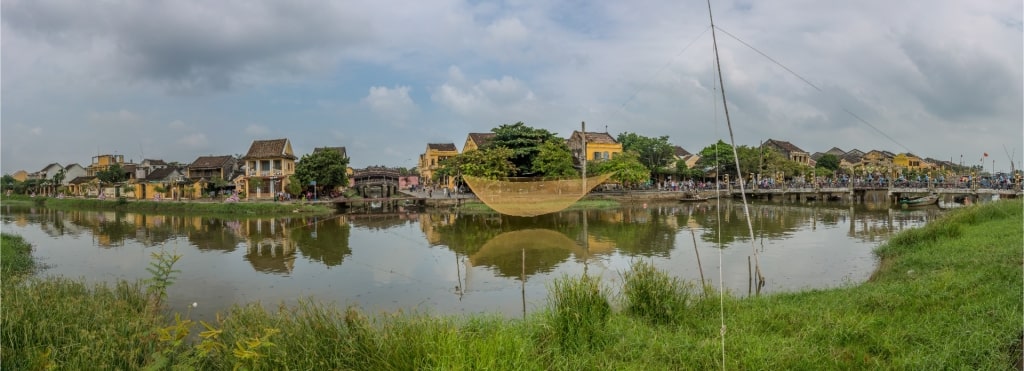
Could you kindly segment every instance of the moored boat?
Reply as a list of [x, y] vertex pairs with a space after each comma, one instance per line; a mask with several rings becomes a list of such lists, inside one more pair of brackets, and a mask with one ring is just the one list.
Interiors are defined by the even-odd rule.
[[910, 207], [921, 206], [933, 205], [939, 202], [939, 196], [936, 194], [931, 194], [926, 196], [908, 197], [900, 198], [898, 203], [902, 206]]

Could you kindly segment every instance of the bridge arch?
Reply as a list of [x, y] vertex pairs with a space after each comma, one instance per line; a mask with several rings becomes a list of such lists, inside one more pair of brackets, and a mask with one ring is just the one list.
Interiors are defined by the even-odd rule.
[[355, 170], [353, 176], [353, 189], [361, 196], [366, 198], [383, 197], [390, 197], [399, 194], [399, 182], [400, 174], [397, 169], [382, 167], [366, 167], [368, 168]]

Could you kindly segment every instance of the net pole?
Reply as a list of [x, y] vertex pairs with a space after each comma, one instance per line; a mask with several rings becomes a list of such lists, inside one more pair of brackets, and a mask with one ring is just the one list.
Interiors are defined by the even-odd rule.
[[588, 189], [587, 184], [587, 142], [585, 126], [585, 121], [581, 121], [581, 125], [582, 157], [582, 186], [581, 190], [586, 194]]

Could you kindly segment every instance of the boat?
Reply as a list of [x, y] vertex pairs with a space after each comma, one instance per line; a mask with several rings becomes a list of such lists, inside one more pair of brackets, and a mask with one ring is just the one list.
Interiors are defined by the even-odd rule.
[[939, 200], [939, 196], [936, 194], [931, 194], [926, 196], [908, 197], [900, 198], [898, 203], [902, 206], [911, 207], [932, 205], [937, 204]]
[[702, 196], [696, 193], [684, 193], [680, 199], [679, 197], [679, 202], [703, 202], [709, 200], [709, 197]]

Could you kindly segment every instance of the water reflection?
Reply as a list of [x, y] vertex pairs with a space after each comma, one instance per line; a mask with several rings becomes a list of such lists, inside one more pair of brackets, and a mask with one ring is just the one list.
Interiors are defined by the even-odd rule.
[[[307, 294], [324, 299], [390, 309], [424, 305], [443, 312], [498, 310], [518, 315], [527, 298], [545, 298], [547, 281], [564, 274], [576, 275], [586, 271], [613, 280], [636, 259], [647, 259], [676, 276], [699, 281], [695, 254], [701, 254], [706, 276], [722, 268], [726, 288], [738, 293], [747, 292], [747, 261], [752, 243], [758, 248], [770, 292], [813, 287], [826, 287], [867, 278], [876, 263], [871, 250], [894, 232], [930, 221], [942, 213], [936, 208], [908, 210], [858, 206], [808, 206], [752, 203], [749, 210], [755, 238], [752, 242], [741, 203], [722, 203], [637, 205], [605, 210], [573, 210], [530, 218], [451, 212], [386, 211], [373, 214], [340, 214], [317, 217], [303, 215], [273, 218], [230, 218], [87, 211], [62, 211], [33, 207], [5, 207], [2, 216], [6, 232], [22, 234], [34, 244], [52, 273], [97, 280], [148, 278], [149, 248], [171, 247], [184, 256], [179, 267], [182, 276], [175, 290], [197, 296], [186, 300], [231, 303], [237, 300], [273, 302]], [[722, 267], [716, 263], [721, 252]]]

